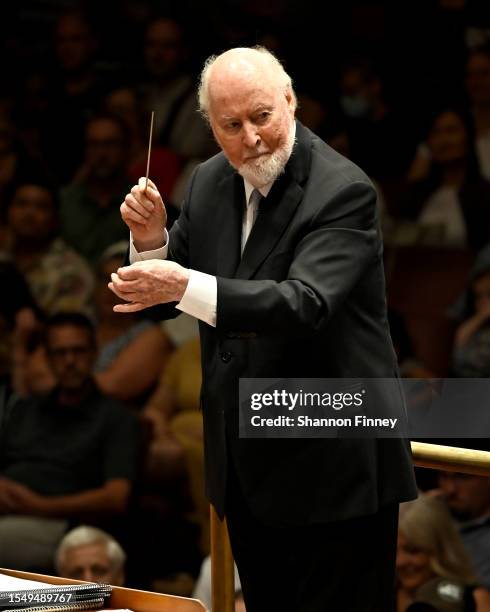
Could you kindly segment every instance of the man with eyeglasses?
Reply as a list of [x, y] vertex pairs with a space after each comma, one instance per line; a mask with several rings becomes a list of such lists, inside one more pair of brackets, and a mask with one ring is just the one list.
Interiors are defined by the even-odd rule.
[[92, 324], [83, 314], [71, 313], [54, 315], [47, 323], [45, 339], [46, 350], [57, 385], [53, 393], [41, 398], [29, 397], [20, 399], [11, 407], [2, 427], [0, 445], [0, 566], [31, 571], [50, 571], [55, 550], [68, 525], [90, 514], [92, 520], [104, 519], [125, 512], [135, 474], [137, 430], [135, 418], [128, 410], [100, 392], [93, 381], [92, 372], [96, 351], [95, 334]]
[[470, 557], [477, 575], [483, 586], [490, 589], [490, 477], [440, 471], [438, 477], [438, 491], [442, 496], [456, 521], [466, 549]]

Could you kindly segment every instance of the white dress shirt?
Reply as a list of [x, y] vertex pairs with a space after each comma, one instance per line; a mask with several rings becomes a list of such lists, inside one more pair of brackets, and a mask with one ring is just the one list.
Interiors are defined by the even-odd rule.
[[[217, 299], [217, 284], [216, 277], [205, 273], [190, 269], [190, 273], [188, 285], [182, 299], [175, 307], [180, 310], [203, 321], [212, 326], [216, 327]], [[260, 198], [256, 195], [257, 190], [262, 197], [266, 197], [271, 189], [273, 182], [267, 184], [257, 189], [244, 178], [246, 208], [243, 215], [242, 226], [241, 253], [243, 252], [245, 245], [257, 216], [258, 205]], [[130, 235], [130, 262], [143, 261], [153, 259], [166, 259], [168, 251], [169, 239], [167, 231], [165, 229], [165, 244], [161, 248], [150, 251], [138, 252], [135, 247]]]

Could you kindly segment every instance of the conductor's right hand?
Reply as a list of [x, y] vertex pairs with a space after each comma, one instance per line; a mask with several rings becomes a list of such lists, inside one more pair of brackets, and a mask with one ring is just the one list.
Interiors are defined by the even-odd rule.
[[133, 187], [126, 197], [120, 208], [122, 218], [131, 231], [134, 245], [139, 252], [153, 250], [162, 247], [165, 242], [165, 229], [167, 218], [165, 207], [162, 199], [154, 183], [148, 179], [148, 186], [145, 190], [146, 178], [140, 178], [138, 184]]

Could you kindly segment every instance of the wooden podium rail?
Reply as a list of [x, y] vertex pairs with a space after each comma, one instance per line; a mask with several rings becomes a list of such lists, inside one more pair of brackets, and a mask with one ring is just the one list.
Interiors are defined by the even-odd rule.
[[[115, 609], [128, 609], [134, 612], [205, 612], [205, 607], [199, 600], [132, 589], [121, 587], [113, 587], [112, 593], [107, 607]], [[83, 581], [74, 580], [39, 574], [18, 571], [0, 568], [0, 573], [19, 578], [38, 581], [56, 585], [63, 584], [74, 584], [79, 583], [83, 584]]]
[[[210, 516], [211, 530], [212, 582], [213, 612], [234, 612], [234, 565], [225, 521], [221, 521], [211, 506]], [[416, 466], [486, 476], [490, 476], [490, 452], [459, 448], [416, 442], [411, 442], [413, 461]], [[131, 609], [135, 612], [205, 612], [205, 607], [197, 600], [119, 587], [114, 587], [109, 604], [111, 608]], [[56, 577], [9, 570], [0, 568], [0, 572], [11, 576], [56, 584], [63, 584], [80, 582]]]
[[[234, 612], [234, 572], [233, 559], [229, 542], [226, 523], [221, 521], [211, 505], [210, 507], [212, 572], [213, 600], [212, 612]], [[490, 476], [490, 452], [415, 442], [411, 442], [414, 466], [486, 476]]]
[[448, 471], [452, 471], [483, 476], [490, 476], [490, 452], [470, 449], [438, 445], [418, 442], [411, 442], [413, 461], [416, 466]]

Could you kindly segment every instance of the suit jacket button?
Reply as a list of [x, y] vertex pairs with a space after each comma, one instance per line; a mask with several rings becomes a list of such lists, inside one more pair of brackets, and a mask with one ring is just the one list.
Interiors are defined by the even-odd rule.
[[225, 363], [229, 363], [232, 358], [232, 353], [227, 351], [223, 352], [220, 355], [221, 360]]

